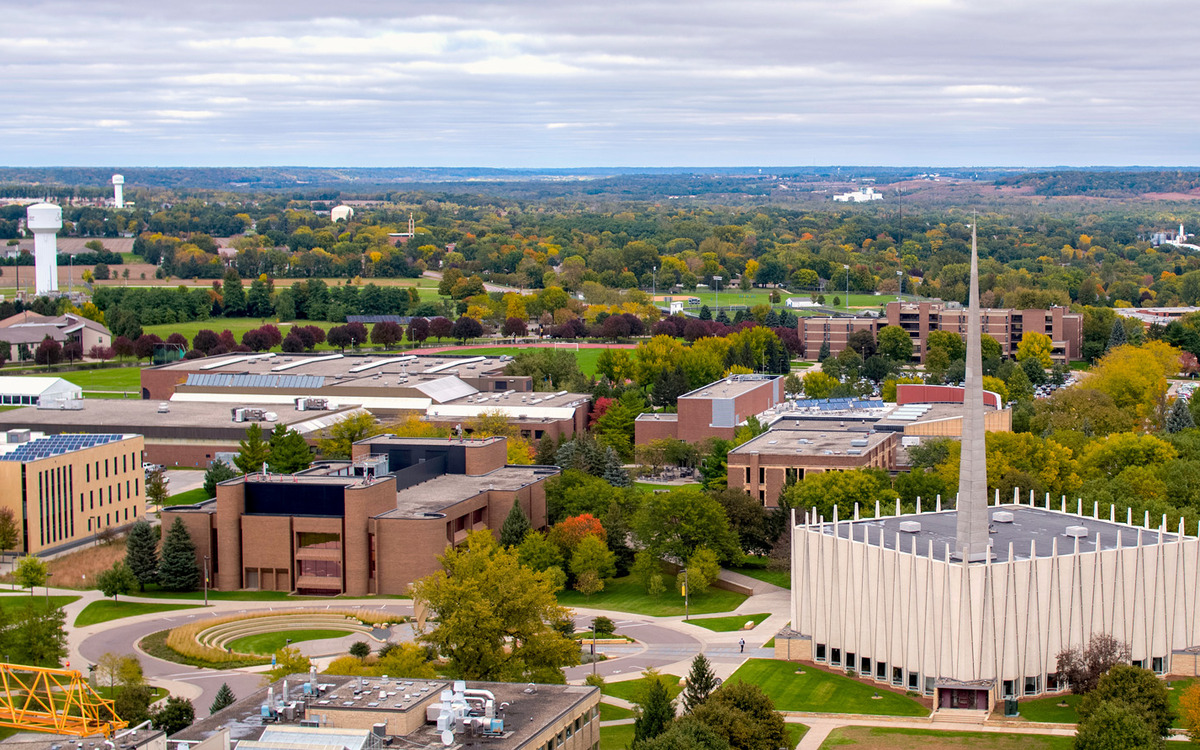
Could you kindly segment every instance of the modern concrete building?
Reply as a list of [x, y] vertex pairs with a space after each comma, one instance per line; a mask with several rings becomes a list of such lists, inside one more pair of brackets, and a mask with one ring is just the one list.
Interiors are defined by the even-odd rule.
[[195, 506], [174, 506], [163, 511], [165, 525], [182, 518], [196, 544], [198, 561], [208, 555], [216, 588], [223, 590], [250, 589], [289, 591], [314, 595], [406, 594], [411, 582], [438, 569], [437, 556], [449, 546], [461, 543], [472, 530], [489, 529], [497, 535], [514, 502], [518, 502], [535, 529], [546, 525], [544, 481], [559, 472], [556, 467], [506, 466], [507, 438], [441, 439], [401, 438], [383, 435], [355, 443], [352, 461], [326, 461], [296, 475], [252, 474], [219, 484], [215, 499]]
[[747, 418], [762, 414], [784, 400], [783, 377], [778, 375], [743, 374], [730, 376], [680, 396], [677, 402], [677, 412], [673, 414], [656, 413], [639, 415], [635, 422], [635, 444], [643, 445], [657, 439], [672, 438], [698, 443], [710, 438], [732, 439], [738, 427], [746, 423]]
[[171, 741], [196, 750], [228, 750], [233, 742], [241, 750], [292, 750], [309, 747], [348, 750], [382, 750], [387, 747], [429, 750], [448, 748], [487, 747], [496, 750], [597, 750], [600, 741], [599, 688], [589, 686], [408, 679], [396, 677], [349, 677], [310, 673], [293, 675], [263, 687], [210, 716], [200, 719], [171, 737]]
[[[35, 430], [47, 433], [110, 433], [116, 430], [127, 430], [144, 436], [144, 460], [169, 467], [205, 468], [221, 454], [237, 453], [249, 427], [257, 423], [266, 434], [281, 424], [300, 433], [312, 445], [316, 445], [318, 436], [333, 424], [364, 412], [359, 407], [318, 408], [315, 401], [306, 401], [304, 410], [296, 404], [277, 405], [249, 403], [239, 407], [218, 403], [194, 402], [156, 402], [141, 400], [103, 399], [69, 401], [69, 408], [31, 407], [11, 410], [4, 414], [4, 423], [10, 427]], [[54, 383], [52, 378], [18, 378], [45, 383]], [[0, 378], [0, 387], [8, 380], [17, 378]]]
[[1001, 506], [998, 491], [989, 507], [984, 435], [977, 260], [973, 238], [962, 456], [957, 507], [901, 515], [883, 516], [884, 507], [837, 508], [829, 519], [812, 509], [795, 511], [792, 544], [792, 628], [777, 636], [777, 656], [830, 665], [872, 680], [933, 696], [939, 710], [990, 710], [1000, 698], [1037, 695], [1065, 688], [1056, 675], [1056, 656], [1067, 647], [1082, 647], [1094, 633], [1108, 633], [1130, 644], [1134, 663], [1164, 674], [1195, 674], [1200, 652], [1200, 538], [1168, 529], [1168, 519], [1117, 519], [1115, 511], [1046, 499], [1041, 508], [1021, 503], [1019, 490], [1012, 504]]
[[727, 457], [727, 486], [744, 490], [768, 507], [777, 507], [780, 494], [788, 481], [799, 481], [812, 474], [872, 467], [889, 470], [895, 465], [899, 437], [893, 432], [799, 429], [778, 426], [730, 451]]
[[142, 439], [140, 435], [124, 434], [62, 435], [48, 436], [26, 430], [10, 430], [0, 435], [0, 507], [11, 508], [20, 530], [18, 551], [29, 555], [60, 551], [93, 540], [98, 532], [128, 526], [144, 514], [144, 472], [142, 468]]
[[300, 398], [318, 398], [335, 407], [360, 407], [380, 416], [417, 415], [440, 427], [453, 429], [460, 425], [469, 431], [469, 422], [485, 414], [502, 414], [529, 440], [570, 435], [586, 429], [591, 396], [585, 394], [535, 391], [531, 377], [506, 375], [507, 359], [495, 357], [443, 357], [420, 355], [316, 355], [263, 353], [227, 355], [180, 361], [142, 370], [142, 398], [158, 401], [220, 403], [235, 407], [246, 403], [292, 405]]

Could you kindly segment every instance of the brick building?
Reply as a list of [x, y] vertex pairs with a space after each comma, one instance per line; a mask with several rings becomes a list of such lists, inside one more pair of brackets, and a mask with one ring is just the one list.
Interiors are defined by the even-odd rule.
[[0, 507], [10, 508], [19, 527], [18, 552], [29, 554], [60, 551], [94, 540], [96, 532], [124, 527], [136, 521], [144, 512], [144, 471], [142, 467], [142, 439], [140, 435], [120, 434], [65, 435], [46, 436], [26, 430], [10, 430], [0, 436]]
[[[914, 360], [923, 361], [928, 333], [937, 330], [952, 331], [966, 337], [966, 310], [939, 302], [892, 302], [887, 305], [884, 317], [868, 317], [800, 318], [797, 331], [804, 346], [805, 358], [815, 360], [823, 344], [828, 342], [830, 354], [835, 356], [845, 348], [848, 337], [856, 331], [865, 330], [877, 335], [880, 328], [889, 325], [898, 326], [908, 332], [913, 341]], [[981, 332], [991, 336], [1000, 344], [1004, 356], [1014, 356], [1024, 332], [1033, 331], [1047, 335], [1053, 343], [1052, 357], [1061, 361], [1081, 359], [1082, 355], [1083, 331], [1083, 314], [1071, 313], [1067, 307], [1056, 306], [1046, 310], [985, 309], [981, 311]]]
[[556, 467], [506, 466], [507, 439], [419, 439], [382, 435], [355, 443], [352, 461], [329, 461], [294, 475], [248, 475], [219, 484], [215, 499], [193, 506], [177, 506], [163, 511], [163, 524], [182, 518], [197, 546], [198, 560], [209, 557], [216, 589], [256, 589], [290, 591], [320, 595], [407, 594], [409, 583], [439, 569], [436, 557], [448, 547], [464, 541], [469, 530], [490, 529], [497, 535], [514, 502], [519, 502], [534, 528], [546, 525], [544, 481], [559, 472]]
[[889, 470], [895, 466], [899, 440], [898, 433], [836, 430], [796, 429], [776, 427], [730, 451], [727, 457], [727, 486], [744, 490], [768, 507], [776, 507], [781, 492], [788, 481], [799, 481], [809, 474], [873, 467]]
[[732, 440], [739, 425], [744, 424], [749, 417], [761, 414], [784, 400], [783, 377], [778, 375], [743, 374], [730, 376], [680, 396], [677, 402], [677, 412], [673, 414], [641, 414], [635, 421], [635, 444], [643, 445], [657, 439], [676, 438], [692, 443], [698, 443], [712, 437]]

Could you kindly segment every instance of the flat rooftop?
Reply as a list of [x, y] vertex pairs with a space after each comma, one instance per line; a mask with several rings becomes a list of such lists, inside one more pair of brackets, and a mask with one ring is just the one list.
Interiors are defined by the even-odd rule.
[[482, 438], [423, 438], [401, 437], [391, 434], [382, 434], [362, 439], [355, 444], [375, 446], [384, 446], [393, 444], [399, 446], [411, 446], [415, 445], [428, 446], [465, 445], [475, 447], [484, 446], [504, 440], [505, 438], [497, 436]]
[[730, 451], [730, 455], [755, 453], [769, 455], [856, 455], [848, 451], [867, 452], [893, 437], [892, 433], [855, 431], [807, 429], [776, 428], [762, 434]]
[[687, 393], [679, 397], [680, 399], [687, 398], [709, 398], [718, 399], [733, 398], [783, 378], [779, 375], [732, 375], [730, 376]]
[[[482, 740], [472, 740], [463, 734], [456, 734], [454, 747], [463, 747], [472, 742], [498, 750], [511, 750], [521, 747], [559, 717], [580, 712], [583, 703], [596, 697], [599, 688], [567, 685], [538, 685], [531, 687], [524, 683], [496, 683], [467, 681], [467, 689], [482, 689], [492, 692], [497, 704], [508, 703], [503, 713], [504, 736]], [[326, 688], [323, 696], [309, 703], [308, 712], [335, 711], [362, 712], [362, 726], [384, 721], [388, 714], [407, 713], [415, 709], [424, 712], [426, 706], [439, 701], [441, 691], [452, 687], [448, 681], [364, 678], [361, 691], [356, 677], [317, 675], [317, 682]], [[261, 706], [267, 701], [268, 687], [262, 687], [215, 714], [201, 718], [170, 738], [192, 743], [206, 740], [222, 728], [229, 728], [231, 740], [257, 741], [272, 730], [299, 728], [299, 721], [262, 725]], [[391, 746], [414, 750], [440, 750], [444, 747], [434, 724], [424, 722], [422, 726]], [[289, 699], [300, 700], [308, 675], [292, 675], [289, 679]], [[281, 679], [270, 685], [277, 700], [283, 691]], [[380, 690], [386, 694], [385, 701], [377, 700]], [[347, 733], [364, 731], [346, 728]]]
[[[5, 412], [3, 421], [8, 426], [54, 432], [58, 431], [85, 432], [102, 431], [121, 428], [151, 437], [179, 437], [179, 430], [201, 430], [224, 429], [242, 433], [255, 421], [267, 431], [276, 423], [282, 423], [303, 433], [321, 428], [314, 423], [334, 417], [338, 421], [362, 410], [356, 408], [298, 411], [290, 404], [236, 404], [177, 401], [169, 402], [168, 412], [159, 412], [159, 402], [136, 399], [83, 399], [81, 409], [47, 409], [30, 406]], [[277, 416], [273, 423], [264, 419], [234, 422], [231, 410], [234, 406], [271, 412]]]
[[515, 491], [531, 484], [559, 473], [558, 467], [518, 466], [505, 466], [484, 475], [445, 474], [399, 491], [397, 495], [397, 507], [380, 515], [381, 518], [421, 518], [438, 513], [458, 503], [476, 496], [488, 490]]
[[332, 353], [300, 354], [277, 353], [233, 354], [178, 361], [149, 369], [185, 373], [240, 374], [264, 375], [283, 374], [333, 377], [340, 376], [349, 381], [370, 381], [377, 375], [383, 376], [416, 375], [474, 377], [499, 373], [509, 362], [495, 356], [435, 356], [415, 354], [356, 354], [352, 352], [346, 354]]
[[[1119, 536], [1121, 547], [1157, 544], [1175, 541], [1179, 535], [1074, 514], [1023, 505], [988, 506], [990, 538], [995, 562], [1007, 561], [1010, 544], [1016, 561], [1053, 555], [1056, 539], [1058, 554], [1071, 554], [1075, 549], [1076, 537], [1066, 535], [1067, 527], [1077, 526], [1086, 528], [1087, 536], [1078, 540], [1079, 552], [1095, 552], [1098, 544], [1105, 550], [1116, 549]], [[935, 559], [943, 559], [948, 548], [953, 555], [957, 528], [957, 511], [949, 510], [837, 523], [836, 533], [840, 538], [867, 541], [878, 546], [881, 533], [886, 548], [895, 550], [898, 538], [902, 552], [911, 552], [915, 543], [917, 554], [927, 554], [931, 542]], [[920, 530], [915, 533], [901, 530], [901, 524], [914, 521], [920, 523]], [[994, 520], [998, 511], [1012, 514], [1012, 523], [998, 522]], [[831, 536], [835, 533], [834, 524], [827, 522], [820, 525], [820, 532]]]

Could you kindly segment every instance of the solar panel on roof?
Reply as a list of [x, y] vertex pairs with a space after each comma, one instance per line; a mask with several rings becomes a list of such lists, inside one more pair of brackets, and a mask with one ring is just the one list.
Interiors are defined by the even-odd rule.
[[123, 439], [125, 435], [117, 434], [67, 434], [43, 437], [23, 444], [13, 451], [0, 456], [0, 461], [14, 461], [23, 462], [61, 455], [85, 448], [94, 447]]

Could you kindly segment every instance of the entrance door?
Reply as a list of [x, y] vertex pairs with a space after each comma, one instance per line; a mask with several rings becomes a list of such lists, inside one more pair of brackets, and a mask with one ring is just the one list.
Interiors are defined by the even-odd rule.
[[988, 706], [987, 690], [956, 688], [939, 688], [939, 696], [938, 705], [940, 709], [987, 710]]

